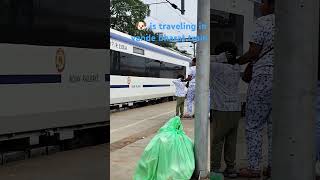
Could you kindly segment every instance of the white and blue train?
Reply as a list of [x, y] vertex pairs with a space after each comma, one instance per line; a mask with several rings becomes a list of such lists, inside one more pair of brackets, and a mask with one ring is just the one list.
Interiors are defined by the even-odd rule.
[[[174, 92], [174, 87], [170, 80], [177, 77], [177, 73], [186, 74], [186, 68], [188, 69], [191, 59], [180, 54], [144, 41], [134, 41], [131, 36], [111, 29], [110, 39], [111, 59], [110, 66], [111, 74], [110, 105], [116, 105], [131, 104], [138, 101], [146, 101], [150, 99], [154, 99], [164, 97], [173, 96]], [[254, 28], [254, 20], [260, 16], [258, 8], [258, 4], [253, 1], [244, 0], [234, 1], [230, 0], [226, 1], [214, 0], [211, 4], [211, 36], [210, 40], [211, 48], [211, 54], [214, 54], [214, 49], [221, 41], [230, 41], [235, 42], [238, 48], [238, 56], [248, 50], [250, 35]], [[241, 81], [239, 87], [242, 104], [246, 101], [247, 84]], [[245, 66], [241, 68], [244, 70]]]
[[110, 105], [113, 106], [132, 105], [137, 102], [159, 99], [166, 97], [170, 97], [174, 96], [175, 88], [172, 82], [179, 74], [186, 76], [188, 68], [191, 62], [191, 58], [170, 50], [145, 41], [139, 41], [133, 40], [132, 36], [112, 29], [110, 29], [110, 74]]
[[[131, 105], [135, 102], [164, 97], [173, 96], [174, 92], [174, 87], [170, 80], [176, 78], [177, 74], [186, 74], [186, 68], [188, 69], [191, 59], [180, 54], [169, 50], [144, 41], [138, 41], [132, 40], [132, 36], [110, 29], [110, 39], [111, 59], [110, 64], [111, 76], [110, 81], [111, 85], [110, 94], [110, 105], [120, 105], [127, 104]], [[214, 54], [214, 49], [221, 41], [230, 41], [235, 42], [238, 48], [238, 55], [242, 54], [249, 49], [249, 39], [254, 27], [254, 20], [259, 17], [258, 8], [258, 4], [253, 1], [244, 0], [234, 1], [226, 1], [214, 0], [211, 4], [211, 35], [210, 39], [211, 49], [211, 54]], [[242, 104], [246, 101], [247, 84], [241, 81], [239, 87]], [[241, 68], [244, 70], [245, 66]]]
[[72, 138], [76, 130], [107, 126], [109, 118], [106, 105], [108, 81], [108, 70], [106, 49], [108, 45], [105, 41], [105, 8], [103, 1], [79, 2], [75, 0], [54, 1], [27, 0], [23, 1], [0, 1], [0, 54], [1, 58], [0, 75], [0, 141], [24, 138], [30, 138], [30, 144], [39, 144], [39, 136], [56, 135], [61, 140]]

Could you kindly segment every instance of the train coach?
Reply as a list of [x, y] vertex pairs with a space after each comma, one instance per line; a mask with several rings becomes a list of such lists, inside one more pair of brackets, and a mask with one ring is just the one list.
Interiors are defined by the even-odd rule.
[[26, 0], [22, 1], [16, 0], [8, 1], [0, 0], [0, 54], [1, 58], [0, 75], [0, 141], [20, 139], [28, 139], [31, 145], [40, 143], [40, 137], [47, 136], [57, 137], [58, 140], [72, 139], [78, 130], [107, 127], [108, 121], [106, 102], [108, 91], [108, 69], [105, 38], [105, 6], [102, 1], [79, 2], [74, 0], [56, 1]]
[[174, 96], [175, 88], [172, 82], [179, 74], [186, 76], [192, 58], [180, 54], [171, 50], [161, 47], [145, 41], [137, 41], [129, 35], [112, 29], [110, 29], [110, 74], [110, 105], [113, 107], [131, 106], [136, 103], [150, 101]]

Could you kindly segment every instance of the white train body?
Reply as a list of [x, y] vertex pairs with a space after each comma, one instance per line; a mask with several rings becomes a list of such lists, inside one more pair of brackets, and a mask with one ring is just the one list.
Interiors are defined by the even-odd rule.
[[[105, 41], [97, 36], [105, 37], [104, 22], [99, 23], [99, 17], [104, 17], [103, 3], [98, 1], [80, 4], [75, 9], [73, 5], [76, 1], [70, 0], [62, 6], [57, 3], [36, 0], [34, 1], [19, 1], [10, 5], [11, 1], [6, 1], [8, 9], [0, 12], [1, 21], [0, 49], [1, 62], [0, 71], [0, 140], [6, 140], [12, 138], [17, 138], [38, 136], [48, 132], [60, 134], [62, 138], [72, 138], [74, 129], [88, 128], [107, 125], [108, 121], [106, 101], [108, 80], [106, 46]], [[15, 14], [9, 12], [17, 12], [23, 10], [26, 14]], [[94, 11], [87, 11], [89, 5]], [[92, 27], [87, 28], [90, 21]]]
[[[7, 134], [21, 132], [26, 132], [52, 128], [73, 126], [83, 124], [88, 124], [106, 121], [105, 99], [100, 98], [106, 96], [105, 86], [106, 61], [100, 61], [106, 57], [105, 50], [98, 50], [78, 48], [62, 47], [49, 47], [26, 45], [0, 44], [2, 63], [0, 67], [0, 95], [1, 99], [0, 118], [1, 119], [0, 134]], [[64, 50], [65, 58], [65, 69], [61, 72], [57, 71], [55, 60], [58, 49]]]
[[[166, 97], [174, 96], [175, 88], [172, 82], [172, 80], [176, 78], [178, 74], [186, 75], [191, 59], [178, 53], [174, 52], [162, 47], [143, 41], [138, 41], [134, 40], [128, 35], [112, 29], [110, 29], [110, 37], [111, 61], [110, 66], [111, 70], [110, 81], [110, 105], [114, 105], [131, 104], [135, 102], [144, 101]], [[150, 63], [152, 66], [148, 67]]]

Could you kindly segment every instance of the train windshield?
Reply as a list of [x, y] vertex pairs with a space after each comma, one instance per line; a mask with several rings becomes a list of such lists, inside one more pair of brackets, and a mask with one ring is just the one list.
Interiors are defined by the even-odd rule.
[[110, 58], [111, 60], [110, 65], [111, 65], [110, 69], [112, 75], [131, 76], [144, 77], [161, 78], [165, 78], [176, 79], [179, 74], [186, 75], [186, 68], [187, 67], [171, 63], [164, 62], [153, 59], [148, 58], [126, 53], [111, 50], [111, 54]]

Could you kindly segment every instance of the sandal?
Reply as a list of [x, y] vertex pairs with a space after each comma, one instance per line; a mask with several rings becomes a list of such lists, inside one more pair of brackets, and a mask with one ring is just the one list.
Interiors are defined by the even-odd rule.
[[242, 169], [240, 169], [239, 176], [239, 177], [252, 178], [259, 178], [261, 177], [261, 173], [260, 170], [253, 170], [246, 168]]

